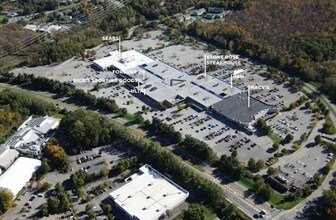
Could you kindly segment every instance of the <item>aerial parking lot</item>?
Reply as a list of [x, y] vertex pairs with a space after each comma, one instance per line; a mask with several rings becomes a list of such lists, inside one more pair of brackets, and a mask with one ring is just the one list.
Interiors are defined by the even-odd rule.
[[[99, 70], [92, 65], [93, 61], [88, 60], [71, 59], [59, 65], [22, 69], [17, 69], [12, 72], [19, 73], [24, 72], [28, 73], [33, 72], [37, 75], [44, 76], [66, 82], [70, 82], [78, 88], [89, 91], [96, 96], [114, 99], [120, 108], [126, 108], [129, 113], [142, 112], [145, 119], [159, 118], [179, 131], [184, 135], [191, 135], [207, 143], [219, 156], [223, 154], [231, 154], [233, 150], [237, 150], [240, 159], [246, 161], [251, 157], [267, 161], [275, 152], [270, 150], [274, 141], [266, 136], [262, 137], [245, 133], [235, 124], [223, 118], [219, 118], [208, 111], [199, 111], [192, 108], [180, 109], [174, 107], [161, 111], [157, 110], [155, 103], [141, 94], [135, 93], [123, 82], [113, 83], [103, 82], [107, 79], [116, 79], [120, 77], [110, 70]], [[267, 105], [282, 108], [299, 99], [302, 93], [290, 87], [288, 83], [282, 84], [265, 76], [266, 70], [264, 66], [257, 66], [245, 59], [238, 57], [242, 64], [237, 66], [227, 65], [218, 66], [208, 71], [209, 76], [205, 80], [191, 74], [202, 73], [204, 69], [204, 55], [215, 55], [221, 52], [217, 50], [209, 51], [206, 45], [198, 44], [194, 45], [187, 43], [179, 45], [169, 45], [169, 41], [160, 42], [164, 32], [158, 31], [152, 31], [144, 34], [143, 38], [122, 41], [123, 51], [134, 48], [144, 51], [151, 47], [150, 52], [144, 54], [155, 61], [160, 60], [171, 67], [181, 71], [193, 80], [214, 93], [221, 99], [246, 91], [249, 85], [267, 85], [269, 90], [252, 90], [251, 95]], [[289, 133], [294, 136], [294, 140], [298, 140], [303, 133], [308, 134], [312, 126], [312, 113], [302, 107], [283, 112], [267, 122], [272, 128], [274, 134], [280, 141]], [[101, 59], [117, 48], [117, 41], [111, 45], [102, 45], [95, 48], [95, 59]], [[230, 88], [232, 71], [238, 68], [243, 69], [244, 78], [232, 79], [233, 88]], [[183, 92], [187, 95], [199, 93], [194, 91]], [[145, 67], [153, 71], [158, 67], [154, 66]], [[177, 93], [182, 85], [174, 89]], [[151, 110], [143, 112], [143, 107]], [[184, 79], [182, 76], [174, 75], [176, 77]], [[168, 94], [160, 94], [164, 97]], [[163, 77], [165, 73], [160, 73]], [[292, 147], [288, 144], [287, 148]]]
[[147, 107], [148, 109], [149, 105], [148, 104], [140, 99], [139, 99], [128, 89], [125, 86], [121, 85], [116, 85], [109, 87], [100, 89], [97, 91], [93, 91], [92, 94], [93, 94], [97, 97], [103, 97], [111, 99], [114, 99], [120, 108], [127, 108], [127, 111], [132, 114], [142, 111], [143, 106]]
[[320, 175], [323, 171], [323, 169], [328, 162], [332, 159], [333, 153], [320, 145], [311, 145], [306, 147], [305, 147], [300, 150], [300, 154], [297, 154], [294, 156], [291, 155], [286, 158], [286, 160], [282, 160], [279, 165], [281, 166], [283, 171], [289, 174], [290, 177], [302, 185], [303, 184], [312, 180], [313, 176], [316, 174]]
[[[58, 171], [54, 171], [45, 176], [41, 182], [36, 182], [33, 184], [29, 184], [26, 189], [23, 190], [21, 195], [15, 200], [16, 206], [9, 210], [4, 219], [8, 216], [12, 216], [12, 219], [31, 219], [36, 218], [36, 212], [42, 204], [44, 204], [50, 196], [55, 195], [54, 189], [55, 185], [50, 189], [43, 191], [40, 189], [43, 183], [61, 183], [70, 194], [74, 208], [80, 217], [86, 218], [86, 205], [89, 204], [93, 206], [93, 209], [97, 216], [102, 219], [104, 215], [100, 206], [101, 202], [106, 199], [108, 193], [123, 185], [124, 183], [121, 176], [117, 176], [101, 178], [87, 184], [83, 187], [83, 191], [91, 198], [89, 202], [85, 203], [76, 194], [69, 183], [69, 177], [79, 170], [92, 174], [100, 174], [101, 170], [105, 167], [109, 170], [114, 165], [120, 161], [128, 158], [132, 156], [127, 149], [120, 145], [116, 146], [109, 145], [100, 147], [90, 150], [81, 152], [75, 156], [69, 156], [69, 165], [70, 171], [65, 174], [58, 173]], [[69, 213], [63, 213], [63, 216], [71, 215], [70, 211]]]
[[[336, 86], [334, 42], [336, 38], [334, 16], [336, 4], [327, 4], [333, 0], [313, 1], [288, 1], [264, 0], [254, 1], [236, 0], [227, 5], [218, 1], [196, 1], [159, 1], [145, 0], [121, 1], [61, 1], [57, 4], [38, 4], [46, 0], [35, 0], [33, 5], [26, 1], [6, 1], [0, 11], [0, 85], [0, 151], [0, 220], [42, 219], [116, 220], [135, 219], [187, 220], [194, 217], [201, 219], [264, 219], [273, 220], [334, 218], [336, 207]], [[49, 115], [59, 121], [57, 125], [43, 119]]]
[[308, 110], [304, 107], [300, 107], [290, 111], [283, 112], [279, 115], [269, 120], [268, 123], [272, 128], [273, 129], [273, 133], [278, 137], [282, 139], [288, 134], [292, 134], [293, 135], [295, 140], [301, 139], [300, 138], [300, 136], [305, 133], [308, 134], [313, 127], [313, 124], [315, 119], [312, 114], [310, 110]]
[[205, 49], [194, 47], [196, 46], [186, 45], [171, 45], [173, 46], [166, 47], [152, 52], [148, 54], [152, 58], [161, 60], [179, 69], [184, 72], [188, 72], [194, 69], [197, 71], [199, 71], [204, 68], [204, 54], [207, 53]]

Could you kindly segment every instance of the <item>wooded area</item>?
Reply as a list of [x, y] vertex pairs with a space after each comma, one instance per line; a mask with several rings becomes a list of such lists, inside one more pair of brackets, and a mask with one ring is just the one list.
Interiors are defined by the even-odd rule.
[[23, 93], [11, 91], [12, 90], [3, 90], [0, 94], [0, 143], [5, 142], [8, 137], [13, 134], [22, 123], [31, 115], [41, 115], [52, 114], [56, 112], [56, 108], [52, 105], [41, 100], [32, 97]]
[[[107, 119], [95, 113], [84, 110], [77, 110], [77, 111], [69, 113], [62, 119], [60, 128], [63, 130], [67, 140], [71, 140], [70, 148], [78, 148], [74, 152], [84, 148], [89, 149], [95, 147], [98, 142], [100, 145], [109, 144], [116, 141], [133, 150], [137, 155], [139, 162], [150, 164], [161, 172], [171, 175], [173, 180], [187, 189], [191, 192], [194, 193], [216, 211], [219, 216], [223, 216], [226, 211], [229, 204], [224, 198], [224, 193], [220, 187], [196, 174], [188, 168], [171, 152], [165, 149], [158, 144], [134, 134], [126, 128]], [[239, 215], [236, 209], [230, 209], [233, 219], [242, 219], [243, 217]]]
[[314, 1], [312, 0], [303, 1], [289, 0], [282, 1], [268, 0], [261, 0], [254, 3], [248, 9], [236, 12], [225, 21], [219, 20], [212, 23], [205, 23], [197, 21], [188, 27], [187, 32], [192, 35], [226, 49], [260, 61], [264, 63], [280, 69], [292, 75], [308, 81], [313, 81], [322, 83], [320, 89], [336, 101], [336, 51], [335, 17], [336, 7], [336, 3], [331, 0]]

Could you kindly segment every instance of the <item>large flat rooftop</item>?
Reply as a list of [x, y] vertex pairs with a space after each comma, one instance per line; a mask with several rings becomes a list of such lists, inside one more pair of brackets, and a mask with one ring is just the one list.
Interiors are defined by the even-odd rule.
[[[145, 79], [144, 84], [147, 85], [146, 94], [156, 101], [161, 102], [166, 100], [172, 103], [175, 103], [178, 96], [184, 99], [188, 97], [199, 103], [205, 107], [209, 107], [222, 99], [220, 95], [224, 93], [224, 97], [229, 91], [229, 86], [228, 84], [209, 75], [206, 77], [202, 77], [194, 75], [189, 75], [167, 64], [160, 61], [157, 61], [141, 66], [145, 72]], [[235, 91], [233, 92], [237, 93], [240, 91]]]
[[141, 65], [155, 61], [141, 53], [134, 50], [128, 50], [130, 51], [122, 52], [121, 55], [121, 59], [120, 59], [118, 51], [113, 51], [109, 53], [109, 56], [94, 61], [94, 64], [99, 66], [103, 69], [113, 66], [124, 72], [125, 72], [138, 66]]
[[36, 159], [29, 158], [23, 157], [19, 157], [0, 177], [0, 189], [7, 188], [12, 191], [12, 192], [15, 197], [18, 193], [26, 184], [31, 178], [33, 174], [37, 171], [41, 164], [41, 161]]
[[122, 62], [119, 58], [118, 51], [114, 51], [110, 52], [108, 57], [95, 61], [96, 65], [107, 66], [114, 66], [125, 73], [130, 77], [137, 79], [142, 83], [137, 87], [141, 91], [145, 90], [145, 94], [158, 102], [162, 102], [167, 101], [172, 104], [176, 104], [182, 100], [188, 98], [192, 100], [201, 106], [207, 108], [220, 101], [225, 97], [234, 95], [242, 91], [236, 87], [231, 88], [229, 84], [219, 79], [208, 74], [205, 78], [203, 75], [190, 75], [162, 61], [153, 59], [135, 50], [131, 50], [122, 53]]
[[122, 209], [130, 216], [142, 220], [151, 220], [157, 219], [168, 210], [172, 210], [184, 201], [189, 195], [189, 193], [156, 170], [148, 165], [144, 165], [137, 173], [126, 179], [127, 184], [116, 190], [110, 193], [110, 198]]
[[248, 124], [254, 120], [255, 120], [255, 116], [262, 112], [262, 111], [270, 109], [272, 106], [266, 104], [256, 99], [251, 96], [250, 99], [250, 109], [248, 106], [248, 98], [247, 93], [241, 93], [237, 94], [222, 100], [212, 106], [214, 110], [215, 111], [220, 114], [230, 119], [231, 120], [244, 124]]

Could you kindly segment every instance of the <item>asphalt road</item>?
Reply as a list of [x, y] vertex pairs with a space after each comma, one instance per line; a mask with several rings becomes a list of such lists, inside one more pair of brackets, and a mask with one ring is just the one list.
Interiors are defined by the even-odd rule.
[[[330, 187], [329, 183], [332, 178], [331, 174], [328, 175], [326, 179], [322, 184], [320, 188], [315, 191], [315, 192], [302, 202], [296, 207], [291, 210], [287, 211], [283, 211], [272, 209], [268, 203], [258, 203], [258, 199], [254, 195], [249, 193], [248, 190], [236, 182], [230, 182], [226, 176], [220, 175], [220, 179], [214, 172], [215, 169], [204, 163], [200, 163], [205, 170], [205, 172], [201, 172], [189, 164], [184, 163], [189, 167], [204, 178], [205, 178], [215, 183], [221, 187], [225, 192], [226, 196], [229, 201], [237, 204], [238, 208], [250, 216], [252, 216], [257, 213], [262, 209], [266, 210], [268, 214], [266, 219], [296, 219], [293, 217], [297, 216], [297, 210], [302, 210], [303, 207], [307, 206], [307, 204], [322, 195], [323, 189], [327, 189]], [[34, 94], [38, 97], [50, 103], [57, 104], [60, 108], [64, 108], [71, 111], [81, 108], [61, 101], [53, 99], [54, 94], [43, 92], [30, 91], [28, 92]], [[10, 88], [16, 90], [27, 92], [27, 90], [14, 86], [2, 83], [0, 83], [0, 89], [6, 88]], [[314, 129], [314, 130], [307, 141], [308, 144], [315, 136], [318, 129]], [[196, 160], [192, 156], [182, 151], [177, 151], [184, 156]], [[132, 129], [135, 129], [142, 134], [147, 135], [144, 131], [140, 129], [136, 126], [132, 126]], [[120, 123], [125, 124], [128, 123], [121, 118], [113, 118]], [[172, 151], [177, 149], [173, 146], [168, 146]], [[331, 113], [334, 122], [336, 125], [336, 119]], [[112, 118], [111, 114], [109, 118]], [[224, 180], [225, 184], [222, 184]]]
[[[279, 215], [274, 218], [275, 219], [283, 220], [294, 219], [308, 219], [312, 216], [310, 216], [308, 211], [310, 207], [315, 205], [318, 200], [322, 195], [324, 189], [325, 190], [330, 189], [330, 183], [333, 178], [333, 174], [336, 168], [336, 163], [335, 163], [332, 170], [329, 173], [319, 188], [316, 190], [308, 197], [295, 207], [293, 209], [281, 212]], [[305, 89], [309, 92], [318, 92], [317, 90], [314, 86], [305, 84]], [[328, 102], [333, 109], [336, 110], [336, 106], [332, 103], [330, 101], [325, 95], [321, 94], [321, 97]], [[336, 119], [335, 114], [334, 116], [332, 112], [330, 112], [330, 116], [334, 124], [336, 125]], [[311, 137], [315, 137], [312, 134]], [[333, 135], [334, 138], [336, 135]]]
[[[244, 194], [248, 190], [235, 182], [228, 184], [221, 184], [222, 180], [221, 180], [213, 175], [214, 170], [215, 169], [204, 163], [202, 165], [206, 171], [205, 173], [198, 170], [190, 165], [186, 163], [185, 164], [203, 177], [209, 180], [214, 182], [222, 188], [223, 188], [226, 194], [229, 201], [237, 204], [239, 209], [240, 209], [244, 212], [250, 216], [252, 216], [258, 212], [263, 209], [267, 211], [270, 215], [273, 211], [268, 204], [257, 204], [254, 202], [252, 197], [246, 198], [245, 199]], [[70, 111], [73, 111], [81, 107], [75, 106], [67, 103], [61, 102], [63, 101], [53, 99], [54, 94], [49, 93], [45, 92], [38, 92], [29, 90], [31, 91], [28, 92], [50, 103], [57, 104], [61, 108], [65, 108]], [[19, 91], [27, 92], [28, 91], [17, 86], [0, 83], [0, 88], [6, 88], [13, 89]], [[140, 134], [146, 135], [146, 132], [145, 132], [134, 125], [131, 129], [136, 129]], [[121, 124], [125, 124], [128, 122], [120, 118], [112, 118]], [[192, 157], [185, 152], [181, 153], [181, 151], [178, 151], [186, 157]], [[109, 115], [110, 119], [114, 116]], [[227, 177], [222, 176], [223, 179]], [[171, 151], [173, 148], [171, 145]], [[196, 158], [190, 158], [194, 160]]]

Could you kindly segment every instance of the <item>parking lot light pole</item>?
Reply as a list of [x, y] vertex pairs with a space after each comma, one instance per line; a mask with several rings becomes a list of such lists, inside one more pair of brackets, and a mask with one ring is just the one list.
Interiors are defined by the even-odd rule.
[[121, 52], [121, 36], [118, 37], [119, 43], [119, 47], [118, 45], [119, 49], [119, 59], [121, 60], [122, 59]]
[[207, 74], [207, 59], [205, 54], [204, 56], [204, 75], [206, 78]]
[[248, 108], [250, 108], [250, 87], [248, 85], [248, 98], [247, 96], [248, 102]]

